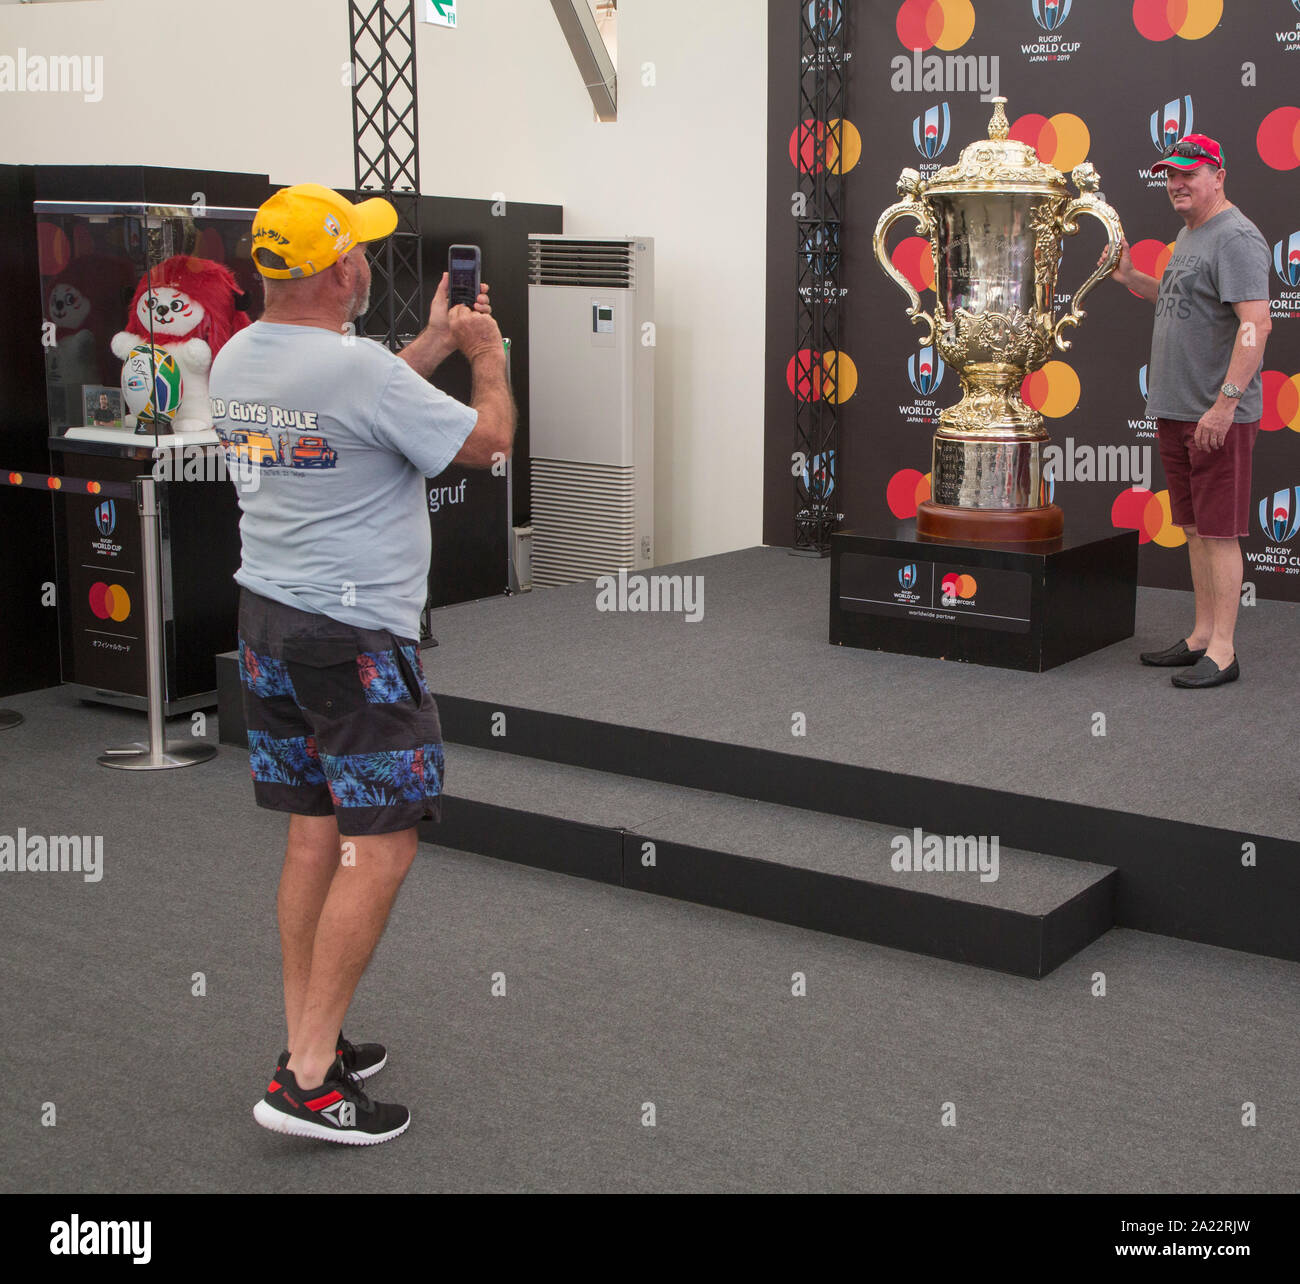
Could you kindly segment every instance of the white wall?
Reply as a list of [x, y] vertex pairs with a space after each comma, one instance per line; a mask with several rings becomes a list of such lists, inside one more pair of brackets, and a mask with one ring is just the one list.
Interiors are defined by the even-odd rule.
[[[619, 121], [599, 125], [548, 0], [461, 0], [457, 31], [420, 26], [417, 31], [422, 187], [426, 194], [562, 204], [569, 235], [653, 235], [656, 245], [656, 522], [660, 563], [761, 543], [767, 55], [766, 0], [623, 0], [619, 7]], [[88, 55], [103, 58], [102, 98], [92, 103], [75, 94], [0, 92], [0, 163], [129, 163], [267, 172], [276, 183], [317, 181], [342, 188], [353, 180], [350, 93], [342, 72], [348, 56], [347, 4], [336, 0], [70, 0], [36, 5], [0, 5], [0, 54]], [[655, 86], [642, 84], [642, 64], [654, 63]]]

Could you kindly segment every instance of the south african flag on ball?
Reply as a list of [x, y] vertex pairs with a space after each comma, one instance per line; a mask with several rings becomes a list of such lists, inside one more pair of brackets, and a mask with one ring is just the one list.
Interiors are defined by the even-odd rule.
[[124, 361], [121, 377], [121, 386], [127, 413], [136, 417], [138, 422], [170, 425], [182, 398], [183, 386], [180, 369], [174, 358], [159, 347], [148, 344], [140, 344], [133, 348]]

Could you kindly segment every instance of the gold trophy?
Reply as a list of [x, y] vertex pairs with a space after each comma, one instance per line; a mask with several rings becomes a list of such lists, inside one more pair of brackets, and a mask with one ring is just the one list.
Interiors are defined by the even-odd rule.
[[[934, 344], [945, 362], [958, 372], [964, 394], [959, 403], [944, 410], [934, 439], [931, 499], [918, 506], [917, 533], [955, 541], [1019, 542], [1057, 538], [1063, 531], [1065, 517], [1057, 504], [1044, 502], [1043, 452], [1049, 440], [1041, 414], [1025, 404], [1019, 390], [1026, 375], [1044, 365], [1054, 350], [1072, 346], [1063, 333], [1082, 319], [1081, 300], [1117, 265], [1123, 233], [1119, 218], [1098, 189], [1100, 179], [1089, 162], [1075, 166], [1071, 176], [1079, 194], [1072, 198], [1062, 173], [1039, 159], [1031, 146], [1009, 139], [1004, 97], [995, 97], [988, 138], [966, 146], [955, 165], [941, 169], [928, 183], [913, 169], [903, 169], [897, 184], [901, 200], [883, 211], [875, 230], [873, 247], [880, 265], [910, 298], [909, 317], [928, 326], [918, 344]], [[1068, 314], [1054, 318], [1054, 295], [1064, 236], [1077, 234], [1080, 214], [1100, 219], [1110, 236], [1106, 254], [1073, 298]], [[893, 222], [910, 215], [931, 244], [937, 293], [932, 315], [922, 311], [919, 294], [888, 257], [884, 238]]]

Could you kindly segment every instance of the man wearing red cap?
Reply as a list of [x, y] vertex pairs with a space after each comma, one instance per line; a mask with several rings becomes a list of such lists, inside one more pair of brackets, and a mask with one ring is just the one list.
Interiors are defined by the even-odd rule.
[[1157, 419], [1159, 449], [1169, 489], [1172, 518], [1186, 532], [1195, 602], [1195, 623], [1190, 633], [1165, 650], [1141, 654], [1142, 664], [1189, 669], [1171, 677], [1177, 687], [1198, 688], [1222, 685], [1240, 677], [1233, 639], [1244, 571], [1239, 541], [1249, 530], [1251, 455], [1262, 412], [1261, 361], [1269, 329], [1269, 249], [1260, 231], [1226, 198], [1223, 150], [1213, 138], [1191, 133], [1170, 146], [1153, 169], [1164, 169], [1170, 203], [1185, 223], [1160, 281], [1135, 269], [1125, 240], [1113, 278], [1156, 305], [1156, 316], [1148, 374], [1148, 417]]
[[[483, 286], [474, 308], [448, 306], [447, 277], [439, 284], [424, 331], [399, 354], [353, 334], [353, 320], [369, 308], [370, 274], [365, 245], [394, 231], [397, 212], [381, 197], [355, 204], [319, 184], [304, 184], [279, 191], [259, 209], [252, 230], [252, 256], [265, 284], [265, 314], [224, 346], [211, 372], [214, 427], [230, 455], [260, 464], [254, 486], [237, 479], [241, 516], [239, 655], [255, 797], [258, 805], [289, 814], [287, 848], [278, 891], [287, 1044], [253, 1117], [267, 1129], [360, 1146], [387, 1141], [410, 1125], [407, 1107], [370, 1100], [360, 1083], [388, 1061], [382, 1044], [351, 1044], [341, 1033], [345, 1013], [416, 851], [418, 822], [439, 816], [444, 760], [438, 712], [423, 675], [417, 640], [432, 548], [424, 481], [453, 463], [484, 469], [510, 453], [515, 421], [502, 340]], [[456, 348], [467, 356], [474, 376], [471, 404], [465, 407], [427, 382], [435, 367]]]

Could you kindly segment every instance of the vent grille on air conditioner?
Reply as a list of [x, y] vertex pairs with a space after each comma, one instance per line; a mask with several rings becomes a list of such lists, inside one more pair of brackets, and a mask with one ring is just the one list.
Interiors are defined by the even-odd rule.
[[589, 240], [536, 238], [529, 241], [529, 284], [626, 289], [635, 289], [635, 258], [632, 245], [627, 242]]
[[635, 468], [533, 457], [531, 461], [532, 507], [532, 579], [534, 587], [566, 584], [615, 573], [621, 568], [636, 568]]

